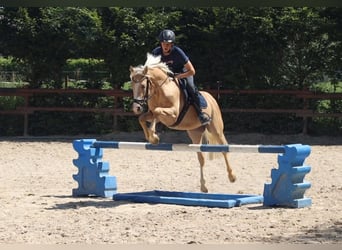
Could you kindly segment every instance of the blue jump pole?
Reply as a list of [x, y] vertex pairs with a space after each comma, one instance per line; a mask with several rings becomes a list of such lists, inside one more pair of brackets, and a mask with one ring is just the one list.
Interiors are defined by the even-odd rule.
[[171, 151], [177, 151], [200, 152], [231, 152], [238, 153], [236, 152], [245, 153], [285, 153], [285, 146], [267, 145], [223, 145], [201, 144], [173, 144], [165, 143], [155, 144], [140, 142], [130, 142], [108, 141], [95, 141], [91, 147], [98, 148], [126, 149], [143, 150]]

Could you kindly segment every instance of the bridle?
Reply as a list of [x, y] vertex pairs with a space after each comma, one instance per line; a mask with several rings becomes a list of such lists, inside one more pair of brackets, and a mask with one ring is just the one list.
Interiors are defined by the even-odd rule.
[[144, 108], [144, 111], [146, 106], [147, 108], [147, 102], [150, 97], [149, 96], [149, 92], [150, 84], [151, 82], [149, 78], [144, 75], [143, 76], [139, 81], [134, 81], [132, 78], [132, 82], [134, 82], [136, 84], [140, 84], [145, 80], [147, 80], [147, 84], [145, 92], [143, 96], [143, 99], [138, 99], [134, 98], [133, 101], [133, 103], [136, 103]]
[[[143, 107], [145, 111], [145, 107], [147, 107], [147, 102], [152, 96], [153, 95], [149, 95], [149, 91], [151, 83], [151, 80], [145, 75], [141, 74], [143, 77], [138, 81], [134, 81], [132, 78], [132, 82], [133, 82], [136, 84], [140, 84], [145, 80], [147, 80], [147, 83], [144, 95], [143, 94], [143, 99], [138, 99], [134, 98], [133, 101], [133, 103], [136, 103]], [[169, 75], [167, 75], [167, 76], [163, 82], [157, 87], [159, 87], [163, 86], [169, 78]]]

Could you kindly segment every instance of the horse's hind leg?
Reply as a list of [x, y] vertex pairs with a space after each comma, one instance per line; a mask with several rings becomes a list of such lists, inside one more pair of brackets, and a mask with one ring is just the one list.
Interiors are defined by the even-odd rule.
[[[230, 165], [228, 158], [229, 156], [227, 152], [222, 152], [225, 162], [227, 171], [228, 173], [228, 177], [231, 183], [236, 181], [236, 177]], [[228, 144], [228, 143], [223, 133], [219, 135], [218, 136], [218, 142], [223, 145], [224, 144]]]
[[200, 164], [200, 182], [201, 186], [200, 188], [202, 192], [207, 193], [208, 193], [208, 190], [205, 184], [204, 173], [203, 169], [204, 169], [205, 160], [204, 156], [202, 152], [198, 152], [197, 154], [198, 160]]
[[[201, 184], [200, 190], [205, 193], [209, 192], [205, 184], [204, 173], [204, 169], [205, 161], [204, 154], [201, 152], [197, 152], [197, 157], [200, 164], [200, 186]], [[190, 138], [194, 144], [199, 144], [201, 143], [204, 130], [204, 128], [198, 128], [197, 130], [187, 131], [188, 134]]]
[[[221, 145], [227, 145], [228, 143], [225, 136], [224, 137], [224, 133], [217, 132], [217, 130], [215, 130], [211, 127], [209, 125], [208, 129], [209, 129], [212, 140], [216, 142]], [[231, 183], [236, 181], [236, 177], [230, 165], [228, 158], [229, 158], [229, 154], [226, 152], [222, 152], [225, 162], [227, 171], [228, 173], [228, 177]], [[211, 141], [210, 143], [212, 143]]]
[[[229, 156], [227, 152], [222, 152], [225, 162], [227, 171], [228, 173], [228, 177], [231, 183], [236, 181], [236, 177], [230, 165], [228, 158]], [[219, 135], [217, 135], [217, 140], [219, 144], [223, 145], [228, 144], [228, 143], [223, 133]]]
[[236, 177], [229, 163], [228, 158], [228, 153], [226, 152], [222, 152], [223, 155], [225, 160], [227, 170], [228, 174], [228, 179], [229, 177], [230, 182], [234, 182], [236, 181]]

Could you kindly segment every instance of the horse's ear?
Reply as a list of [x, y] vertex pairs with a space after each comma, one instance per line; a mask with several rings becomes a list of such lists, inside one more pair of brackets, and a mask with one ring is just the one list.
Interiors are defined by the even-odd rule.
[[129, 69], [131, 73], [132, 73], [134, 69], [133, 70], [133, 66], [130, 66]]
[[143, 75], [146, 75], [148, 71], [148, 66], [145, 66], [143, 71]]

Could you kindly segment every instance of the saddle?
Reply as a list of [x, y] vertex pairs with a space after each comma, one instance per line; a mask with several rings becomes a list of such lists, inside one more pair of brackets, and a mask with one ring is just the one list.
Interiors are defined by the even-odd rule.
[[[180, 91], [182, 91], [184, 95], [185, 103], [176, 121], [171, 127], [175, 127], [176, 126], [181, 122], [184, 117], [190, 106], [194, 104], [194, 102], [190, 95], [189, 94], [187, 88], [187, 82], [186, 78], [179, 80], [179, 87]], [[198, 92], [199, 97], [200, 101], [200, 108], [206, 108], [207, 106], [207, 102], [200, 92]]]

